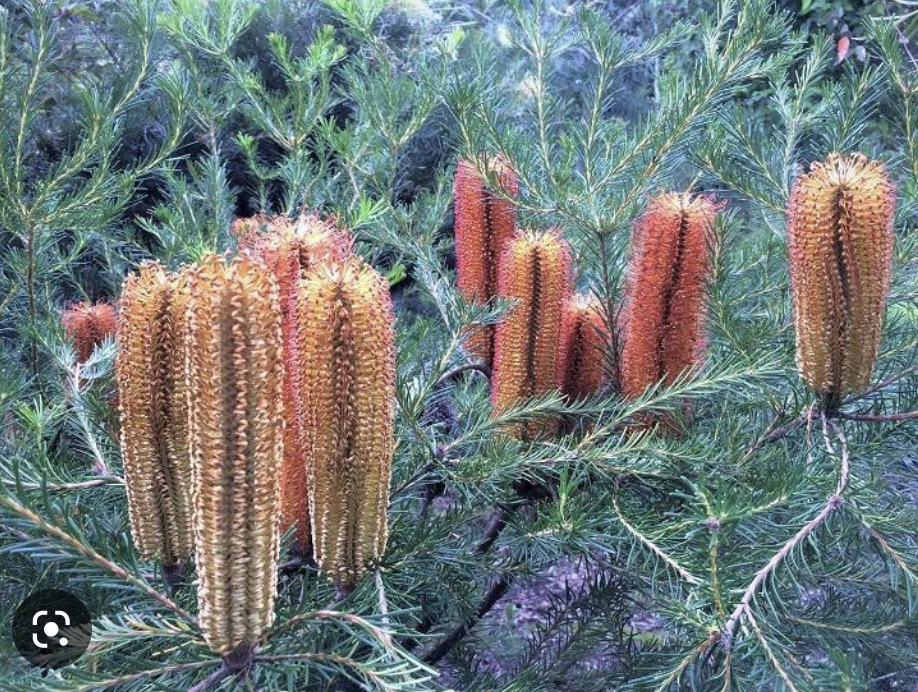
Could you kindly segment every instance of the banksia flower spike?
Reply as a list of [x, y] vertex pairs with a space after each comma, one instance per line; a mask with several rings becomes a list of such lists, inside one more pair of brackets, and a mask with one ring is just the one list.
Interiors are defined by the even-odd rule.
[[800, 175], [790, 198], [788, 231], [798, 371], [809, 386], [833, 407], [845, 394], [861, 392], [869, 384], [880, 339], [885, 303], [890, 283], [895, 197], [895, 187], [882, 165], [859, 154], [845, 156], [833, 154], [823, 163], [814, 163], [808, 174]]
[[76, 350], [76, 357], [78, 362], [84, 362], [89, 359], [95, 347], [101, 343], [108, 337], [114, 335], [117, 327], [117, 315], [115, 307], [111, 304], [106, 302], [99, 302], [95, 304], [87, 302], [81, 302], [72, 305], [65, 309], [62, 315], [62, 321], [66, 335], [71, 339]]
[[[519, 301], [510, 314], [497, 327], [491, 396], [494, 413], [498, 414], [532, 397], [540, 396], [563, 386], [566, 362], [565, 336], [567, 307], [570, 294], [572, 259], [569, 245], [556, 230], [521, 232], [509, 242], [501, 261], [499, 296]], [[523, 438], [530, 438], [542, 431], [551, 433], [554, 423], [534, 422], [523, 425], [511, 432]]]
[[167, 273], [158, 263], [144, 263], [138, 272], [125, 279], [120, 305], [119, 351], [116, 363], [116, 375], [120, 396], [121, 442], [132, 534], [137, 548], [145, 558], [159, 557], [168, 568], [193, 555], [193, 537], [191, 519], [191, 476], [187, 436], [187, 413], [184, 370], [185, 356], [184, 325], [189, 296], [185, 275]]
[[198, 576], [199, 615], [206, 643], [215, 652], [240, 656], [250, 652], [273, 621], [279, 545], [278, 521], [280, 488], [278, 479], [283, 450], [283, 373], [281, 319], [277, 283], [266, 269], [242, 257], [226, 264], [221, 257], [209, 256], [190, 272], [186, 363], [188, 380], [189, 440], [193, 479], [195, 551]]
[[626, 399], [639, 398], [648, 388], [660, 383], [668, 386], [679, 376], [697, 365], [706, 345], [704, 325], [706, 296], [712, 268], [713, 223], [718, 207], [710, 198], [683, 193], [667, 193], [652, 199], [645, 212], [635, 223], [632, 238], [632, 250], [626, 294], [622, 349], [621, 390]]
[[594, 296], [576, 295], [569, 300], [565, 339], [567, 356], [564, 379], [563, 391], [570, 399], [582, 399], [597, 393], [603, 385], [604, 361], [605, 352], [610, 340], [609, 332], [603, 317], [601, 304]]
[[386, 280], [361, 260], [353, 258], [341, 264], [327, 263], [307, 272], [299, 287], [299, 325], [302, 342], [300, 356], [303, 402], [301, 421], [306, 447], [310, 513], [313, 521], [314, 554], [320, 569], [345, 591], [353, 587], [371, 564], [382, 556], [387, 542], [387, 510], [394, 438], [393, 433], [395, 361], [394, 340], [394, 318]]
[[[498, 272], [499, 260], [516, 227], [516, 209], [513, 203], [489, 190], [487, 180], [483, 178], [472, 161], [461, 159], [458, 165], [454, 186], [455, 231], [458, 289], [467, 302], [486, 303], [497, 295], [499, 278]], [[471, 329], [466, 340], [468, 351], [490, 366], [493, 356], [494, 326], [484, 326]], [[516, 175], [504, 158], [498, 156], [489, 158], [488, 169], [497, 176], [504, 193], [511, 196], [519, 194]]]
[[313, 215], [303, 215], [295, 223], [281, 216], [248, 235], [242, 245], [247, 256], [256, 258], [270, 270], [279, 284], [284, 344], [283, 353], [285, 366], [284, 389], [284, 411], [286, 422], [284, 438], [284, 458], [281, 474], [281, 511], [284, 531], [295, 524], [299, 548], [304, 555], [309, 548], [311, 535], [307, 496], [306, 469], [298, 412], [302, 404], [300, 373], [298, 365], [300, 338], [297, 322], [297, 284], [305, 271], [323, 261], [341, 262], [352, 254], [352, 242], [348, 233]]

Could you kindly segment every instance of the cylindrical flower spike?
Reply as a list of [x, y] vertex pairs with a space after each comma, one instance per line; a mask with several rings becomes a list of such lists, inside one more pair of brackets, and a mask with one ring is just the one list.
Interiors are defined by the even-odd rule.
[[[474, 162], [462, 158], [458, 165], [454, 186], [455, 231], [458, 289], [467, 301], [482, 304], [497, 296], [499, 279], [498, 270], [500, 258], [516, 227], [516, 208], [514, 203], [494, 193], [488, 186], [488, 181], [479, 172]], [[491, 325], [470, 330], [465, 340], [469, 351], [490, 366], [492, 362], [495, 329]], [[515, 173], [502, 156], [488, 158], [488, 170], [496, 176], [505, 195], [514, 196], [518, 195], [518, 181]]]
[[302, 403], [299, 361], [300, 336], [297, 324], [297, 283], [306, 270], [324, 261], [340, 262], [352, 255], [352, 241], [350, 235], [316, 216], [304, 214], [295, 222], [281, 216], [271, 220], [257, 219], [252, 222], [257, 228], [239, 237], [240, 245], [247, 256], [258, 259], [272, 272], [279, 286], [281, 303], [284, 346], [283, 351], [285, 368], [284, 387], [284, 411], [286, 422], [284, 441], [284, 458], [281, 474], [281, 498], [282, 530], [295, 526], [300, 551], [305, 554], [310, 547], [311, 533], [308, 503], [306, 466], [308, 462], [303, 453], [303, 441], [298, 412]]
[[193, 480], [195, 552], [198, 575], [199, 616], [206, 642], [213, 651], [224, 654], [250, 651], [273, 621], [279, 545], [279, 474], [283, 451], [283, 374], [281, 312], [277, 283], [265, 268], [242, 257], [226, 264], [222, 257], [208, 256], [190, 272], [186, 365], [188, 380], [189, 438]]
[[117, 327], [117, 314], [114, 306], [106, 302], [99, 302], [95, 304], [87, 302], [82, 302], [71, 305], [62, 313], [62, 321], [66, 335], [71, 339], [76, 350], [76, 357], [78, 362], [84, 362], [89, 359], [95, 347], [101, 343], [108, 337], [114, 335]]
[[381, 558], [387, 542], [387, 511], [394, 439], [393, 426], [395, 388], [394, 318], [387, 281], [363, 261], [353, 258], [343, 263], [326, 263], [308, 272], [299, 285], [299, 324], [302, 343], [300, 355], [303, 401], [301, 421], [306, 447], [310, 512], [313, 522], [313, 547], [318, 567], [344, 591], [353, 587], [371, 564]]
[[667, 385], [698, 364], [706, 344], [704, 324], [707, 289], [712, 270], [713, 223], [718, 207], [710, 198], [683, 193], [666, 193], [651, 200], [645, 212], [635, 223], [632, 238], [632, 253], [626, 292], [622, 352], [621, 390], [625, 398], [639, 398], [648, 388], [660, 383]]
[[125, 279], [120, 305], [119, 351], [116, 364], [116, 374], [120, 397], [121, 443], [132, 535], [138, 549], [145, 558], [160, 557], [166, 566], [175, 566], [181, 559], [191, 557], [193, 549], [190, 460], [188, 455], [186, 394], [184, 370], [185, 356], [184, 324], [189, 296], [185, 274], [168, 274], [160, 264], [144, 263], [138, 272]]
[[882, 165], [859, 154], [844, 156], [833, 154], [823, 163], [814, 163], [808, 174], [800, 175], [790, 198], [788, 231], [798, 371], [809, 386], [833, 407], [845, 394], [861, 392], [869, 384], [879, 345], [886, 299], [890, 284], [895, 198], [895, 187]]
[[[518, 233], [508, 244], [501, 261], [499, 296], [519, 302], [497, 328], [491, 397], [494, 413], [498, 414], [530, 398], [546, 394], [563, 386], [567, 356], [565, 346], [567, 307], [571, 289], [572, 256], [569, 245], [557, 230], [531, 231]], [[540, 432], [551, 432], [555, 427], [554, 423], [532, 422], [516, 427], [511, 433], [529, 439]]]
[[602, 388], [605, 362], [605, 353], [610, 342], [609, 331], [604, 319], [600, 302], [594, 296], [576, 295], [569, 300], [567, 326], [567, 332], [565, 337], [567, 357], [563, 389], [564, 393], [571, 399], [583, 399], [596, 393]]

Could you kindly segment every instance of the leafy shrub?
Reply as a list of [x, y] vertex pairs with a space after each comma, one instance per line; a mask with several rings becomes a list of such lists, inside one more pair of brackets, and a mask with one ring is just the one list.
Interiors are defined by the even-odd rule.
[[[64, 587], [80, 595], [94, 615], [94, 645], [76, 665], [46, 676], [27, 668], [3, 639], [3, 689], [340, 689], [591, 690], [903, 689], [918, 683], [914, 422], [918, 415], [918, 332], [915, 213], [918, 194], [918, 79], [893, 22], [864, 18], [865, 59], [835, 65], [835, 43], [766, 0], [723, 2], [703, 13], [664, 6], [669, 26], [627, 34], [629, 16], [560, 2], [445, 3], [326, 0], [324, 4], [130, 0], [104, 17], [112, 63], [85, 54], [86, 70], [69, 71], [67, 43], [79, 21], [50, 3], [24, 2], [0, 13], [0, 340], [0, 445], [0, 618], [4, 623], [35, 585]], [[387, 278], [396, 315], [395, 424], [386, 552], [369, 575], [338, 591], [300, 550], [292, 527], [282, 536], [273, 617], [267, 592], [256, 605], [260, 646], [243, 661], [223, 661], [208, 649], [197, 613], [195, 575], [142, 558], [131, 538], [111, 381], [116, 344], [104, 339], [82, 363], [59, 323], [61, 309], [75, 301], [114, 298], [125, 275], [152, 258], [170, 270], [237, 247], [233, 219], [256, 214], [293, 217], [311, 211], [354, 233], [356, 253]], [[560, 230], [573, 252], [573, 285], [601, 314], [603, 390], [575, 401], [552, 389], [491, 409], [487, 366], [465, 351], [467, 336], [507, 320], [515, 300], [476, 301], [456, 288], [451, 204], [457, 159], [470, 161], [497, 197], [508, 197], [486, 162], [499, 153], [520, 182], [515, 202], [520, 227]], [[898, 187], [890, 290], [876, 365], [867, 388], [829, 401], [810, 392], [796, 372], [786, 228], [794, 180], [834, 152], [878, 159]], [[622, 309], [634, 222], [665, 191], [704, 193], [722, 204], [710, 229], [704, 354], [695, 367], [621, 397]], [[246, 487], [274, 487], [240, 460]], [[208, 637], [225, 651], [225, 634], [208, 610]], [[280, 385], [262, 404], [280, 421]], [[235, 548], [229, 565], [259, 560]]]

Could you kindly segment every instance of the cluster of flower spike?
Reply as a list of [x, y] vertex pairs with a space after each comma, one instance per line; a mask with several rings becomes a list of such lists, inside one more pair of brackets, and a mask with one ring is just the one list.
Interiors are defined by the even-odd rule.
[[[496, 177], [504, 197], [497, 194], [489, 188], [487, 179], [480, 174], [474, 162], [464, 159], [459, 162], [454, 184], [454, 192], [457, 280], [460, 293], [469, 302], [483, 304], [498, 295], [500, 259], [516, 228], [516, 209], [514, 203], [505, 197], [518, 194], [517, 175], [501, 156], [488, 158], [487, 165], [490, 173]], [[467, 350], [490, 366], [494, 353], [495, 328], [491, 326], [482, 326], [471, 329], [466, 338]]]
[[[499, 296], [519, 302], [497, 328], [491, 398], [494, 411], [498, 414], [529, 398], [543, 395], [562, 386], [566, 367], [566, 317], [571, 285], [572, 259], [569, 245], [555, 229], [543, 232], [525, 231], [517, 234], [510, 241], [501, 260], [499, 287]], [[513, 433], [528, 439], [540, 432], [549, 432], [554, 427], [552, 423], [533, 422], [519, 425]]]
[[192, 555], [191, 494], [184, 368], [185, 362], [184, 324], [189, 298], [186, 275], [168, 273], [159, 264], [147, 263], [125, 281], [121, 299], [121, 318], [116, 373], [120, 396], [121, 442], [132, 534], [139, 551], [147, 558], [159, 557], [168, 566]]
[[295, 221], [283, 216], [237, 220], [234, 229], [241, 253], [258, 260], [271, 271], [279, 285], [284, 345], [283, 354], [285, 367], [284, 386], [284, 413], [285, 417], [284, 458], [281, 475], [281, 511], [284, 531], [294, 525], [300, 549], [304, 554], [308, 551], [311, 540], [306, 471], [306, 461], [303, 455], [303, 434], [300, 424], [299, 410], [302, 404], [301, 371], [299, 367], [300, 339], [297, 323], [297, 283], [306, 271], [323, 262], [341, 262], [352, 254], [352, 241], [348, 232], [339, 230], [333, 223], [305, 213]]
[[296, 221], [264, 217], [234, 224], [241, 255], [230, 262], [213, 255], [175, 274], [148, 263], [125, 281], [117, 372], [122, 404], [122, 444], [133, 534], [140, 553], [172, 565], [193, 552], [198, 573], [198, 598], [202, 631], [210, 649], [226, 655], [245, 656], [272, 623], [282, 514], [286, 527], [296, 521], [301, 550], [313, 543], [318, 564], [340, 587], [351, 588], [385, 549], [393, 431], [395, 363], [393, 314], [386, 279], [353, 255], [350, 235], [315, 217], [305, 215]]
[[62, 313], [62, 321], [66, 335], [71, 339], [76, 350], [76, 357], [78, 362], [84, 362], [89, 359], [95, 347], [101, 343], [107, 338], [115, 334], [117, 326], [117, 313], [114, 306], [106, 302], [99, 302], [95, 304], [87, 302], [80, 302], [70, 306]]
[[667, 193], [652, 199], [643, 215], [635, 223], [632, 238], [632, 253], [625, 300], [621, 361], [621, 392], [627, 398], [638, 398], [649, 388], [660, 383], [667, 385], [696, 366], [705, 346], [704, 313], [707, 287], [711, 272], [711, 250], [713, 238], [713, 222], [718, 207], [710, 198], [685, 193]]
[[884, 306], [890, 283], [895, 197], [895, 188], [882, 165], [858, 154], [851, 156], [830, 155], [824, 163], [814, 163], [809, 173], [798, 177], [790, 201], [788, 234], [798, 366], [801, 376], [814, 391], [835, 404], [844, 394], [862, 391], [869, 384], [880, 339]]
[[279, 541], [279, 474], [283, 451], [283, 375], [281, 314], [278, 287], [270, 273], [258, 264], [240, 257], [227, 264], [222, 257], [210, 256], [190, 270], [187, 339], [188, 434], [191, 457], [194, 512], [195, 557], [198, 573], [199, 616], [206, 641], [213, 651], [225, 654], [256, 645], [274, 617]]
[[298, 325], [301, 341], [299, 368], [302, 380], [303, 405], [300, 411], [307, 465], [310, 511], [313, 522], [314, 551], [318, 567], [345, 589], [352, 587], [363, 575], [367, 566], [382, 556], [387, 540], [387, 510], [393, 448], [393, 408], [395, 380], [394, 318], [386, 280], [360, 259], [352, 258], [344, 262], [323, 264], [303, 277], [298, 286]]

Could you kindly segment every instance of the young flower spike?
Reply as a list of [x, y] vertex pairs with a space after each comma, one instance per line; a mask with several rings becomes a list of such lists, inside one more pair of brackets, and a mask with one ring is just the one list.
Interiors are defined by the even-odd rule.
[[621, 389], [625, 398], [638, 399], [648, 388], [660, 383], [668, 386], [680, 375], [696, 366], [705, 348], [704, 326], [706, 291], [712, 269], [713, 223], [718, 207], [710, 198], [683, 193], [666, 193], [651, 200], [645, 212], [635, 223], [632, 238], [632, 253], [625, 299], [622, 353]]
[[281, 313], [277, 284], [269, 272], [250, 260], [240, 257], [227, 264], [222, 257], [208, 256], [190, 272], [186, 366], [188, 381], [189, 437], [193, 482], [195, 551], [198, 574], [199, 615], [206, 643], [215, 652], [223, 654], [250, 652], [273, 621], [279, 545], [279, 474], [283, 451], [283, 375]]
[[[488, 182], [479, 172], [474, 162], [464, 159], [459, 161], [454, 186], [455, 232], [458, 287], [462, 296], [468, 301], [481, 304], [487, 302], [496, 296], [498, 291], [498, 267], [500, 258], [516, 227], [516, 209], [514, 203], [496, 194], [488, 188]], [[492, 362], [495, 328], [491, 326], [471, 328], [466, 340], [468, 351], [490, 366]], [[514, 196], [518, 194], [517, 175], [502, 156], [488, 158], [488, 170], [496, 176], [505, 195]]]
[[116, 377], [120, 395], [121, 443], [132, 535], [137, 548], [145, 558], [159, 557], [168, 568], [193, 555], [193, 538], [191, 519], [191, 474], [187, 443], [187, 414], [184, 370], [185, 356], [184, 326], [188, 297], [186, 275], [168, 273], [157, 263], [146, 263], [124, 281], [120, 306], [119, 351], [116, 362]]
[[569, 300], [565, 339], [567, 356], [563, 388], [563, 392], [571, 399], [583, 399], [596, 393], [602, 388], [604, 368], [604, 355], [610, 341], [609, 332], [603, 317], [601, 304], [595, 297], [578, 294]]
[[845, 394], [862, 392], [869, 384], [880, 340], [885, 303], [890, 284], [895, 188], [882, 164], [858, 154], [847, 156], [833, 154], [823, 163], [813, 163], [809, 172], [797, 178], [790, 200], [788, 233], [798, 371], [807, 384], [833, 407]]
[[323, 261], [340, 262], [352, 255], [352, 240], [349, 234], [315, 215], [303, 214], [296, 222], [280, 216], [267, 221], [263, 218], [252, 220], [250, 229], [239, 236], [240, 245], [247, 256], [258, 259], [271, 271], [279, 285], [284, 343], [283, 354], [285, 367], [284, 388], [284, 413], [286, 421], [284, 440], [284, 458], [281, 474], [281, 499], [282, 531], [295, 525], [299, 550], [305, 554], [310, 546], [311, 534], [307, 495], [306, 467], [307, 461], [304, 457], [302, 435], [297, 412], [302, 405], [299, 359], [300, 337], [297, 325], [297, 283], [307, 269]]
[[111, 304], [106, 302], [99, 302], [95, 304], [87, 302], [81, 302], [72, 305], [65, 309], [62, 315], [62, 321], [66, 335], [71, 339], [76, 350], [76, 357], [78, 362], [84, 362], [89, 359], [95, 347], [101, 343], [108, 337], [114, 335], [117, 327], [117, 315], [115, 307]]
[[[567, 359], [564, 338], [567, 307], [570, 294], [572, 259], [569, 245], [555, 229], [542, 232], [529, 230], [517, 234], [508, 244], [501, 261], [499, 295], [519, 302], [497, 328], [491, 396], [494, 414], [498, 414], [530, 398], [539, 396], [562, 387]], [[551, 432], [555, 424], [531, 422], [519, 426], [510, 432], [523, 438], [532, 438], [541, 431]]]
[[299, 286], [300, 369], [304, 404], [300, 412], [307, 459], [309, 502], [313, 525], [314, 554], [320, 570], [331, 577], [340, 589], [349, 591], [384, 552], [387, 540], [387, 511], [394, 439], [393, 426], [395, 387], [394, 318], [386, 280], [363, 261], [354, 257], [343, 263], [326, 263], [306, 273]]

